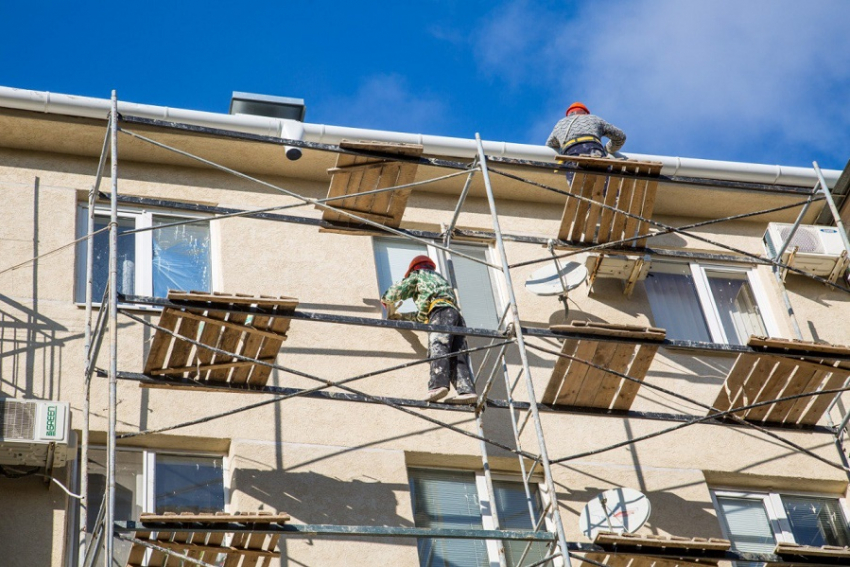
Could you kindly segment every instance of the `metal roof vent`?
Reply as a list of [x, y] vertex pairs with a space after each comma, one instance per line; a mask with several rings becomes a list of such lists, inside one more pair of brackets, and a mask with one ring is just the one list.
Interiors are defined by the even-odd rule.
[[294, 120], [303, 122], [305, 117], [306, 109], [303, 99], [255, 94], [240, 92], [232, 92], [229, 114], [244, 114]]

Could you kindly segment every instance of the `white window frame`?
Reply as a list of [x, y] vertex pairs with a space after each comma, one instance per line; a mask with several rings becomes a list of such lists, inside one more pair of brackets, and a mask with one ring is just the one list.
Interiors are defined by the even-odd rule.
[[[831, 494], [789, 491], [781, 492], [757, 492], [741, 491], [730, 489], [714, 489], [710, 491], [713, 504], [720, 520], [723, 513], [717, 497], [725, 497], [761, 501], [764, 505], [773, 534], [778, 543], [796, 543], [782, 500], [782, 496], [837, 500], [845, 522], [850, 524], [850, 506], [845, 498]], [[732, 534], [728, 532], [727, 523], [724, 519], [719, 522], [724, 538], [730, 539]]]
[[[450, 471], [475, 474], [475, 486], [479, 501], [479, 507], [482, 519], [482, 530], [495, 530], [495, 519], [492, 512], [496, 503], [491, 502], [484, 471], [471, 471], [467, 469], [455, 469], [444, 467], [413, 466], [410, 468], [444, 471]], [[485, 540], [485, 545], [487, 552], [490, 567], [500, 567], [499, 557], [504, 555], [505, 551], [502, 540]], [[549, 510], [551, 500], [542, 477], [535, 475], [529, 483], [536, 486], [541, 499], [541, 510]], [[520, 476], [501, 473], [491, 473], [492, 481], [514, 482], [522, 486], [522, 480]], [[546, 512], [544, 524], [547, 531], [554, 531], [555, 527], [550, 514]], [[557, 557], [552, 560], [552, 564], [556, 567], [562, 567], [564, 564], [561, 558]]]
[[[494, 293], [493, 302], [496, 310], [495, 317], [497, 322], [504, 312], [507, 302], [507, 295], [500, 278], [494, 277], [494, 268], [484, 266], [488, 271], [492, 288]], [[431, 244], [426, 244], [426, 254], [435, 261], [437, 273], [442, 274], [448, 281], [448, 262], [451, 258], [451, 253], [446, 251]], [[485, 253], [485, 260], [491, 264], [499, 264], [498, 260], [494, 259], [496, 254], [492, 245], [485, 244], [477, 241], [473, 242], [461, 240], [456, 240], [455, 244], [483, 249]], [[373, 255], [375, 250], [376, 238], [387, 241], [408, 242], [421, 245], [422, 243], [398, 237], [385, 237], [373, 237]], [[377, 269], [375, 274], [377, 285], [380, 289], [381, 285]], [[379, 294], [385, 292], [384, 288], [379, 290]], [[385, 310], [381, 315], [386, 318]], [[461, 311], [464, 305], [460, 305]]]
[[[152, 231], [147, 230], [142, 232], [134, 233], [135, 243], [134, 250], [136, 262], [134, 276], [135, 295], [153, 297], [153, 240]], [[170, 217], [176, 219], [190, 219], [209, 220], [211, 216], [187, 211], [164, 210], [126, 207], [120, 207], [116, 215], [121, 219], [134, 219], [136, 229], [149, 228], [153, 226], [153, 217]], [[210, 260], [210, 292], [221, 289], [221, 278], [218, 254], [214, 253], [218, 248], [217, 223], [209, 222], [210, 244], [209, 254]], [[77, 228], [78, 238], [86, 236], [88, 228], [88, 204], [79, 203], [77, 215]], [[78, 294], [82, 291], [77, 289], [78, 270], [85, 269], [85, 243], [82, 243], [83, 251], [75, 260], [74, 273], [75, 282], [74, 297], [76, 305], [84, 305], [85, 301], [77, 301]], [[102, 205], [95, 205], [95, 216], [111, 216], [110, 207]], [[159, 307], [134, 305], [134, 308], [159, 310]], [[100, 298], [92, 298], [94, 305], [101, 305]]]
[[682, 266], [682, 273], [686, 273], [692, 276], [696, 290], [698, 299], [712, 342], [718, 344], [729, 344], [729, 340], [724, 330], [714, 295], [710, 288], [707, 272], [716, 272], [732, 274], [745, 277], [757, 306], [758, 311], [768, 336], [782, 339], [782, 333], [773, 312], [768, 294], [756, 268], [709, 263], [664, 261], [659, 263]]

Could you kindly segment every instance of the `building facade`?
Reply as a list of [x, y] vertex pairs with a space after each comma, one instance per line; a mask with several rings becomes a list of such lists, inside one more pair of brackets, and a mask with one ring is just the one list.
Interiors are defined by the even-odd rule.
[[[196, 112], [122, 103], [117, 158], [117, 289], [122, 294], [117, 330], [115, 521], [138, 521], [142, 513], [272, 512], [290, 514], [290, 524], [399, 528], [532, 530], [531, 513], [540, 518], [540, 529], [556, 534], [561, 520], [567, 541], [592, 543], [579, 524], [582, 511], [605, 491], [624, 487], [642, 492], [652, 510], [637, 534], [729, 539], [733, 551], [770, 554], [779, 543], [850, 546], [847, 461], [840, 441], [847, 402], [839, 391], [846, 384], [850, 339], [846, 254], [822, 194], [811, 197], [816, 171], [649, 156], [627, 156], [648, 168], [594, 175], [596, 165], [583, 163], [568, 182], [549, 148], [484, 142], [489, 175], [464, 169], [477, 156], [475, 141], [311, 125], [292, 119]], [[3, 200], [0, 234], [0, 396], [7, 421], [15, 401], [52, 401], [68, 437], [47, 447], [14, 439], [4, 420], [0, 529], [4, 565], [74, 565], [80, 558], [81, 448], [85, 426], [88, 235], [93, 234], [93, 319], [101, 313], [109, 276], [110, 161], [93, 207], [89, 201], [108, 133], [109, 101], [6, 89], [0, 92], [0, 184]], [[263, 359], [270, 371], [260, 394], [172, 383], [146, 366], [158, 333], [166, 333], [161, 302], [173, 290], [298, 300], [281, 348]], [[403, 275], [411, 258], [424, 252], [435, 260], [439, 272], [454, 275], [472, 349], [507, 342], [503, 360], [498, 347], [472, 352], [479, 392], [488, 400], [478, 422], [472, 408], [425, 404], [428, 350], [427, 328], [384, 323], [380, 294]], [[530, 564], [547, 557], [546, 543], [471, 539], [398, 537], [389, 530], [373, 537], [298, 533], [280, 537], [272, 565], [469, 565]], [[383, 230], [388, 214], [351, 209], [372, 224], [327, 215], [333, 179], [367, 191], [370, 161], [392, 160], [381, 154], [357, 154], [345, 141], [421, 147], [421, 157], [400, 153], [407, 162], [409, 190], [398, 230]], [[87, 525], [94, 531], [108, 476], [110, 352], [104, 340], [91, 377], [87, 448]], [[541, 295], [534, 282], [554, 275], [555, 259], [581, 275], [564, 303], [550, 287]], [[602, 227], [617, 225], [646, 239], [600, 247]], [[798, 235], [818, 241], [792, 240], [778, 268], [768, 260], [799, 218]], [[707, 417], [710, 412], [760, 403], [741, 421]], [[843, 213], [840, 171], [822, 172]], [[233, 326], [259, 327], [262, 311], [229, 320]], [[551, 465], [533, 465], [528, 456], [541, 455], [538, 424]], [[118, 531], [114, 549], [123, 562], [131, 547]], [[627, 186], [643, 209], [622, 204]], [[520, 461], [512, 411], [522, 424]], [[217, 369], [235, 381], [241, 365]], [[485, 178], [491, 186], [498, 222], [495, 227]], [[539, 417], [522, 420], [540, 402]], [[510, 324], [514, 305], [521, 325]]]

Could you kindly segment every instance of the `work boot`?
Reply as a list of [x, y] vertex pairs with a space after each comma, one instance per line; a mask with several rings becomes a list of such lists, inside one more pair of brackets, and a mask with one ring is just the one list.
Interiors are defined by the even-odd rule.
[[445, 397], [448, 393], [448, 387], [439, 387], [428, 391], [426, 401], [433, 402], [441, 399]]
[[444, 403], [465, 404], [474, 404], [477, 400], [477, 395], [473, 392], [468, 393], [459, 393], [455, 396], [451, 398], [446, 399]]

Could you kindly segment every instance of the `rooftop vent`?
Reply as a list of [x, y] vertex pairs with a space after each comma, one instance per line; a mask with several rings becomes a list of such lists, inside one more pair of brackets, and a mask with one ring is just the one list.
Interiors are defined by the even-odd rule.
[[263, 95], [240, 92], [233, 92], [229, 110], [229, 114], [244, 114], [294, 120], [304, 122], [306, 110], [304, 99]]

